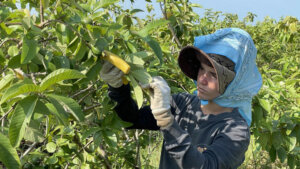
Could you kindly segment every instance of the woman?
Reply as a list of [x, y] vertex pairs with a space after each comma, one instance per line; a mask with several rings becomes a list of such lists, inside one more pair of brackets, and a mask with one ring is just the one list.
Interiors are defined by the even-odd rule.
[[165, 80], [161, 77], [153, 77], [153, 81], [143, 87], [149, 89], [151, 99], [150, 106], [146, 106], [139, 109], [131, 97], [129, 85], [123, 85], [121, 80], [122, 72], [107, 62], [103, 66], [100, 75], [109, 85], [109, 96], [118, 103], [115, 109], [120, 118], [133, 124], [130, 128], [157, 130], [162, 131], [164, 139], [161, 156], [160, 169], [193, 168], [236, 168], [242, 164], [250, 139], [249, 127], [251, 123], [251, 102], [252, 98], [259, 90], [262, 84], [261, 76], [256, 66], [255, 60], [257, 51], [249, 34], [241, 29], [235, 28], [228, 28], [226, 29], [221, 29], [212, 34], [201, 36], [195, 38], [194, 46], [188, 46], [183, 48], [179, 53], [178, 62], [183, 73], [192, 79], [197, 81], [197, 96], [184, 93], [170, 95], [170, 89]]

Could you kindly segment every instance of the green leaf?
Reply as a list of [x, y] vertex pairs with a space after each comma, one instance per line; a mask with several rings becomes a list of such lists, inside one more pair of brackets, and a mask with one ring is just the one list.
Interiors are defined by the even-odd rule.
[[17, 46], [10, 46], [8, 50], [8, 54], [12, 57], [16, 56], [19, 52], [19, 50]]
[[111, 131], [107, 130], [103, 131], [102, 130], [102, 135], [105, 141], [105, 143], [107, 143], [110, 147], [115, 148], [117, 145], [117, 139], [116, 134]]
[[44, 10], [48, 8], [49, 4], [49, 1], [51, 0], [42, 0], [42, 3]]
[[272, 134], [272, 143], [274, 147], [279, 147], [281, 145], [282, 141], [282, 136], [280, 132], [275, 132], [273, 133]]
[[[24, 139], [32, 142], [36, 142], [40, 143], [43, 142], [44, 138], [44, 136], [42, 132], [41, 131], [31, 127], [27, 127], [26, 130], [24, 137]], [[37, 103], [36, 107], [38, 105]]]
[[285, 149], [281, 146], [280, 146], [278, 150], [277, 148], [277, 155], [281, 162], [283, 163], [285, 160], [287, 156]]
[[47, 94], [49, 95], [45, 95], [47, 96], [58, 101], [58, 103], [62, 105], [65, 109], [67, 109], [68, 113], [69, 111], [77, 121], [84, 121], [84, 114], [81, 109], [80, 105], [74, 100], [71, 98], [57, 95], [51, 94]]
[[65, 126], [67, 125], [68, 121], [68, 116], [64, 109], [63, 108], [55, 99], [49, 98], [49, 99], [51, 103], [47, 103], [46, 105], [47, 107], [50, 111], [52, 113], [56, 116], [59, 122]]
[[0, 132], [0, 161], [9, 169], [16, 169], [20, 168], [21, 164], [16, 150], [12, 147], [8, 138]]
[[78, 44], [76, 51], [74, 53], [75, 57], [73, 58], [77, 61], [81, 60], [84, 56], [85, 54], [88, 50], [88, 49], [84, 42], [83, 41], [82, 39]]
[[143, 10], [139, 9], [134, 9], [130, 11], [130, 14], [134, 14], [140, 12], [145, 12]]
[[22, 55], [17, 55], [17, 56], [10, 58], [10, 59], [7, 64], [8, 67], [11, 68], [20, 68], [21, 66], [20, 60], [21, 56]]
[[50, 153], [54, 153], [56, 149], [56, 144], [52, 142], [48, 142], [50, 143], [47, 143], [46, 148], [46, 150]]
[[147, 36], [151, 33], [152, 30], [157, 30], [158, 27], [162, 27], [167, 24], [169, 23], [169, 21], [164, 19], [159, 19], [161, 20], [156, 20], [150, 23], [149, 23], [142, 29], [138, 32], [138, 35], [145, 38]]
[[102, 1], [97, 1], [96, 5], [95, 3], [94, 11], [95, 11], [100, 8], [106, 8], [106, 7], [119, 1], [120, 0], [100, 0]]
[[276, 150], [273, 145], [272, 147], [271, 145], [271, 149], [269, 151], [270, 158], [273, 163], [276, 159]]
[[145, 61], [144, 63], [144, 60], [141, 58], [137, 56], [139, 55], [135, 56], [135, 53], [125, 56], [125, 61], [135, 64], [142, 65], [144, 65]]
[[40, 91], [40, 87], [34, 84], [29, 84], [19, 83], [17, 84], [16, 84], [7, 89], [2, 98], [0, 104], [2, 104], [9, 99], [10, 99], [19, 95], [31, 92], [38, 92]]
[[58, 158], [54, 155], [52, 156], [51, 157], [47, 159], [47, 163], [49, 164], [53, 164], [52, 165], [57, 163], [58, 162]]
[[288, 154], [288, 158], [287, 162], [289, 167], [291, 168], [289, 169], [294, 169], [296, 160], [295, 159], [296, 157], [291, 154]]
[[0, 82], [0, 92], [13, 80], [14, 76], [13, 74], [6, 74], [8, 75], [4, 76]]
[[259, 99], [259, 102], [262, 107], [263, 107], [269, 114], [271, 110], [271, 106], [268, 100], [263, 99]]
[[13, 30], [6, 26], [4, 22], [3, 21], [0, 25], [3, 30], [5, 30], [5, 31], [9, 36], [13, 31]]
[[194, 3], [188, 5], [191, 7], [202, 8], [203, 8], [200, 4]]
[[95, 133], [93, 137], [94, 143], [95, 148], [96, 148], [100, 145], [103, 140], [102, 134], [103, 135], [101, 131], [99, 131]]
[[91, 135], [96, 133], [97, 132], [101, 130], [101, 128], [97, 127], [93, 127], [88, 129], [82, 133], [82, 138], [80, 139], [84, 140]]
[[43, 79], [40, 85], [41, 89], [41, 91], [43, 91], [52, 85], [56, 83], [64, 80], [73, 79], [84, 78], [85, 76], [83, 74], [76, 70], [68, 69], [59, 69], [57, 70], [56, 70], [51, 73]]
[[22, 49], [21, 58], [21, 62], [20, 62], [21, 64], [25, 64], [32, 60], [35, 57], [39, 50], [38, 44], [36, 40], [32, 39], [31, 40], [28, 36], [24, 36], [23, 40]]
[[40, 100], [38, 100], [35, 110], [35, 113], [38, 113], [46, 115], [50, 115], [50, 111], [49, 110], [45, 104], [45, 103]]
[[260, 136], [257, 141], [261, 144], [259, 145], [263, 145], [261, 146], [266, 147], [270, 139], [270, 135], [271, 134], [267, 133], [263, 136]]
[[160, 46], [158, 42], [149, 37], [147, 37], [143, 38], [144, 42], [145, 40], [147, 44], [151, 47], [155, 54], [158, 58], [160, 61], [161, 64], [162, 62], [162, 56], [163, 58], [162, 53], [162, 51]]
[[29, 30], [33, 24], [30, 16], [27, 16], [22, 19], [22, 23], [23, 27], [27, 30]]
[[253, 122], [256, 122], [258, 124], [261, 119], [262, 121], [263, 117], [263, 110], [261, 106], [254, 106], [253, 109], [254, 109], [253, 116]]
[[142, 108], [141, 107], [143, 103], [143, 93], [141, 88], [132, 75], [128, 75], [130, 79], [131, 83], [131, 84], [133, 87], [135, 95], [136, 101], [137, 99], [138, 108]]
[[37, 99], [37, 97], [35, 96], [28, 96], [19, 102], [12, 116], [11, 121], [9, 128], [9, 138], [11, 143], [13, 147], [18, 147], [24, 135], [26, 129], [30, 121], [36, 105]]
[[140, 84], [149, 84], [152, 80], [152, 78], [150, 74], [148, 73], [143, 69], [134, 69], [136, 70], [131, 70], [130, 73]]
[[294, 136], [289, 136], [288, 139], [289, 145], [288, 146], [288, 150], [291, 151], [295, 148], [297, 141], [297, 137], [296, 136], [292, 137]]
[[102, 66], [100, 60], [101, 59], [97, 60], [95, 64], [90, 68], [86, 74], [87, 79], [90, 80], [94, 80], [98, 76]]

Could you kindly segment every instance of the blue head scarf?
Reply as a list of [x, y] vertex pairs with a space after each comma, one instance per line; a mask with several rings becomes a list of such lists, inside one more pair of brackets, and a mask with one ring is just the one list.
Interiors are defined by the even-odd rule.
[[[256, 65], [256, 60], [257, 50], [250, 35], [246, 32], [238, 28], [224, 28], [226, 29], [221, 29], [212, 34], [201, 36], [195, 37], [194, 46], [198, 48], [207, 53], [212, 53], [222, 55], [227, 57], [232, 60], [235, 64], [235, 71], [236, 75], [232, 82], [228, 85], [224, 93], [218, 97], [213, 100], [216, 104], [225, 107], [232, 107], [237, 108], [242, 116], [247, 122], [250, 127], [251, 124], [252, 116], [251, 109], [251, 105], [252, 97], [257, 94], [262, 84], [262, 78], [260, 74]], [[204, 99], [202, 102], [205, 103]]]

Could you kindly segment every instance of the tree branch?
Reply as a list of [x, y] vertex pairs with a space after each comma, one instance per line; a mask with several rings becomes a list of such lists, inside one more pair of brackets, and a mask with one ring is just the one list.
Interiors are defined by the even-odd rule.
[[82, 97], [81, 98], [78, 102], [79, 103], [80, 103], [87, 97], [94, 92], [102, 87], [103, 86], [100, 86], [96, 89], [94, 89], [94, 88], [90, 90], [87, 94]]
[[[172, 34], [174, 39], [175, 39], [176, 42], [179, 47], [181, 48], [182, 46], [177, 36], [176, 35], [174, 30], [170, 23], [168, 23], [168, 27]], [[167, 21], [168, 18], [166, 13], [166, 1], [164, 0], [164, 7], [165, 9], [163, 9], [161, 1], [160, 3], [160, 7], [164, 17]]]
[[103, 159], [104, 160], [104, 164], [106, 168], [107, 169], [111, 169], [112, 168], [110, 164], [105, 151], [102, 145], [99, 145], [98, 149], [99, 148], [98, 150], [100, 151], [98, 152]]
[[25, 153], [20, 156], [20, 160], [25, 156], [34, 148], [37, 143], [38, 142], [35, 142], [24, 152]]
[[141, 168], [140, 157], [140, 148], [139, 139], [139, 135], [138, 130], [136, 130], [134, 135], [134, 139], [135, 139], [137, 145], [136, 148], [136, 168]]
[[43, 23], [44, 21], [44, 10], [42, 2], [42, 0], [40, 0], [40, 22]]
[[70, 97], [73, 98], [74, 98], [79, 95], [89, 90], [92, 90], [90, 89], [94, 86], [92, 85], [91, 84], [88, 88], [81, 90]]
[[7, 39], [1, 42], [0, 45], [0, 49], [4, 44], [5, 43], [8, 41], [13, 41], [17, 43], [19, 42], [19, 40], [15, 38], [11, 38]]
[[28, 76], [33, 76], [31, 75], [36, 76], [42, 76], [47, 75], [47, 72], [33, 72], [35, 73], [25, 74]]

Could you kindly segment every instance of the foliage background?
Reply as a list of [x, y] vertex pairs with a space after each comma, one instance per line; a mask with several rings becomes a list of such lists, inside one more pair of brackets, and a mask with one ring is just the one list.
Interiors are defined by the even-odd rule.
[[[200, 4], [192, 4], [185, 0], [172, 0], [160, 1], [164, 18], [159, 18], [149, 15], [144, 19], [138, 18], [135, 14], [142, 11], [138, 9], [124, 10], [117, 4], [118, 0], [5, 0], [0, 2], [0, 119], [1, 123], [0, 134], [0, 166], [10, 168], [158, 168], [162, 138], [158, 132], [141, 130], [124, 130], [128, 124], [121, 121], [114, 113], [112, 109], [115, 104], [107, 96], [107, 86], [98, 76], [103, 60], [100, 51], [107, 50], [120, 56], [130, 64], [131, 70], [126, 77], [132, 86], [132, 94], [139, 106], [148, 104], [147, 94], [142, 91], [138, 84], [148, 82], [152, 76], [159, 75], [165, 77], [173, 93], [184, 92], [192, 93], [195, 89], [193, 82], [181, 73], [176, 60], [181, 46], [192, 45], [195, 36], [212, 33], [220, 28], [237, 27], [244, 29], [250, 33], [258, 50], [257, 63], [264, 80], [262, 89], [253, 100], [253, 122], [251, 126], [252, 139], [244, 163], [240, 168], [295, 168], [300, 165], [300, 127], [299, 123], [300, 103], [299, 87], [300, 75], [299, 67], [300, 50], [299, 21], [291, 16], [278, 21], [266, 17], [263, 22], [252, 23], [256, 14], [249, 13], [247, 17], [240, 20], [237, 15], [206, 10], [205, 15], [201, 16], [193, 12], [193, 8], [201, 8]], [[38, 16], [33, 15], [26, 9], [26, 5], [37, 10]], [[22, 9], [16, 9], [16, 3], [20, 3]], [[152, 10], [151, 6], [147, 5], [148, 12]]]

